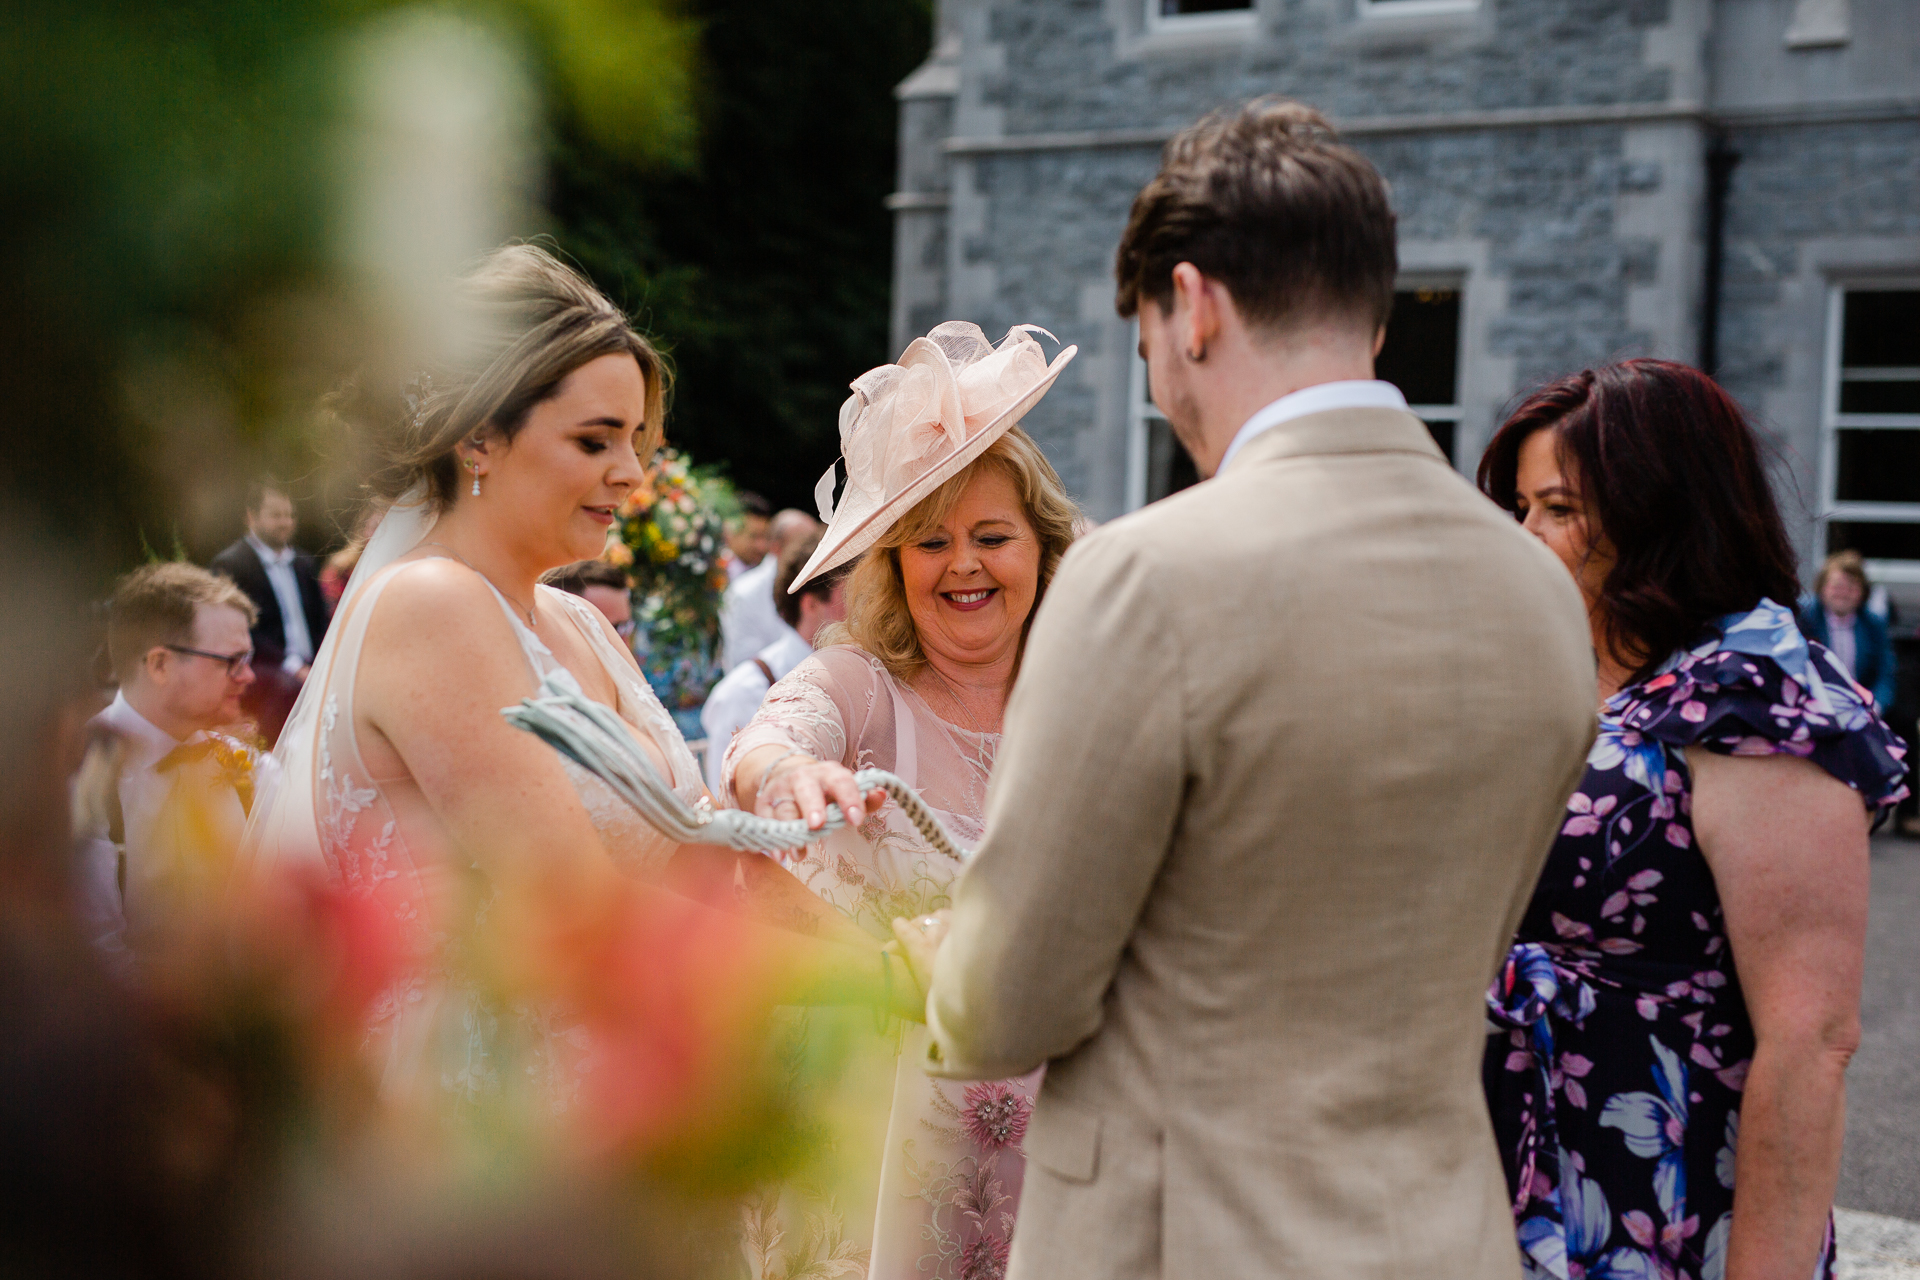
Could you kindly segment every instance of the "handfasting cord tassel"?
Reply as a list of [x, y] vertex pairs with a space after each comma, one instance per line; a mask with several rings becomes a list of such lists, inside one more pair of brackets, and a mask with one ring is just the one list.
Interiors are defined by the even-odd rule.
[[[587, 698], [569, 672], [558, 668], [546, 676], [537, 695], [501, 712], [510, 724], [535, 735], [603, 781], [653, 827], [681, 843], [716, 845], [742, 851], [769, 853], [801, 847], [847, 824], [838, 804], [828, 804], [823, 828], [810, 830], [804, 821], [767, 819], [741, 810], [714, 810], [690, 806], [657, 774], [620, 718], [608, 708]], [[882, 789], [893, 799], [932, 847], [962, 862], [970, 852], [958, 846], [935, 815], [902, 779], [886, 771], [867, 769], [854, 774], [861, 790]]]

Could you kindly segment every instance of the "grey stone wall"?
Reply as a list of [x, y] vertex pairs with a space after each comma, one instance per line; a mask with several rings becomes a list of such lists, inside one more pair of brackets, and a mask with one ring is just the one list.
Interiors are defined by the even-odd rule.
[[1811, 569], [1824, 549], [1814, 543], [1813, 519], [1820, 493], [1819, 448], [1828, 298], [1832, 285], [1900, 276], [1920, 279], [1920, 131], [1911, 120], [1824, 125], [1750, 127], [1731, 130], [1730, 142], [1740, 155], [1729, 193], [1725, 289], [1722, 308], [1721, 381], [1756, 417], [1780, 451], [1782, 502]]
[[1307, 100], [1336, 115], [1357, 116], [1580, 103], [1655, 102], [1667, 99], [1673, 85], [1672, 69], [1647, 63], [1647, 32], [1670, 22], [1675, 0], [1489, 0], [1478, 12], [1425, 20], [1361, 21], [1351, 0], [1272, 0], [1259, 6], [1258, 33], [1177, 39], [1144, 34], [1144, 5], [1134, 0], [987, 0], [989, 38], [1006, 50], [1000, 67], [987, 76], [982, 94], [1003, 111], [1007, 132], [1145, 125], [1181, 126], [1221, 103], [1276, 91]]
[[[1817, 496], [1818, 412], [1827, 282], [1851, 271], [1920, 271], [1919, 104], [1907, 112], [1901, 94], [1920, 101], [1920, 24], [1910, 22], [1912, 0], [1855, 0], [1852, 42], [1810, 51], [1782, 43], [1793, 0], [1487, 0], [1469, 14], [1363, 20], [1353, 0], [1258, 0], [1257, 21], [1240, 30], [1149, 30], [1143, 0], [941, 0], [941, 44], [902, 115], [903, 179], [895, 320], [899, 344], [943, 317], [971, 318], [996, 334], [1015, 322], [1037, 323], [1081, 348], [1081, 357], [1027, 422], [1093, 515], [1116, 515], [1124, 500], [1133, 333], [1112, 311], [1111, 257], [1133, 195], [1156, 169], [1159, 141], [1208, 110], [1263, 93], [1282, 92], [1326, 109], [1389, 179], [1401, 221], [1401, 266], [1411, 279], [1457, 282], [1463, 291], [1459, 461], [1469, 471], [1503, 407], [1530, 384], [1584, 365], [1639, 353], [1694, 360], [1703, 304], [1705, 156], [1715, 129], [1730, 128], [1744, 158], [1731, 195], [1720, 342], [1726, 383], [1778, 436], [1791, 463], [1782, 477], [1790, 509], [1805, 511]], [[1808, 110], [1882, 117], [1807, 125]], [[1800, 515], [1795, 530], [1811, 557], [1811, 525]]]

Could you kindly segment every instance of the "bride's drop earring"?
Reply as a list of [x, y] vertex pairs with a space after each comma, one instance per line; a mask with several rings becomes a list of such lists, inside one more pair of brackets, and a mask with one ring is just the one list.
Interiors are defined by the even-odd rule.
[[469, 459], [466, 464], [473, 474], [471, 493], [472, 497], [479, 497], [481, 493], [480, 482], [480, 475], [477, 467], [477, 463]]

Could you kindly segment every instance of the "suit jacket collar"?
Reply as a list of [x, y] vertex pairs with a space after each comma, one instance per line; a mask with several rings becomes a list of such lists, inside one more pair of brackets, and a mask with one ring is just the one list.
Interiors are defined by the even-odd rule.
[[1406, 411], [1377, 408], [1342, 408], [1306, 415], [1274, 425], [1247, 442], [1219, 474], [1234, 472], [1265, 462], [1289, 457], [1359, 453], [1410, 453], [1426, 456], [1445, 465], [1446, 458], [1421, 419]]

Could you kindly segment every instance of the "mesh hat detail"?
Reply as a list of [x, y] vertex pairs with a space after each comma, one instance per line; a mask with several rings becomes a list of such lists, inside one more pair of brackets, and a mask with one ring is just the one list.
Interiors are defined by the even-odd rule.
[[908, 345], [897, 363], [880, 366], [857, 378], [840, 412], [839, 427], [847, 478], [837, 504], [833, 496], [835, 468], [830, 467], [815, 487], [816, 502], [828, 528], [813, 556], [795, 579], [791, 590], [863, 553], [916, 504], [974, 461], [1037, 403], [1078, 350], [1069, 345], [1049, 364], [1034, 334], [1054, 335], [1034, 325], [1015, 325], [996, 347], [974, 323], [948, 320]]

